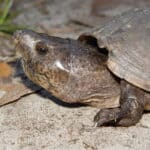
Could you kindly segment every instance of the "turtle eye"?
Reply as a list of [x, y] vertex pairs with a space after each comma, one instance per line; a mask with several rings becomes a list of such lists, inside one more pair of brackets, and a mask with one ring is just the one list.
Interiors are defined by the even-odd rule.
[[48, 50], [48, 49], [47, 45], [43, 42], [38, 42], [35, 47], [35, 51], [36, 50], [38, 54], [43, 55], [47, 54]]

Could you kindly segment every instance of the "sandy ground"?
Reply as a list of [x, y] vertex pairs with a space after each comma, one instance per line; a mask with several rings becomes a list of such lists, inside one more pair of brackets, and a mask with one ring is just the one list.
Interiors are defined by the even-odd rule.
[[3, 150], [118, 150], [116, 149], [125, 150], [149, 150], [150, 146], [150, 114], [145, 114], [140, 122], [136, 126], [128, 127], [107, 127], [95, 128], [93, 125], [93, 117], [98, 110], [94, 108], [88, 107], [65, 107], [58, 104], [48, 98], [42, 97], [36, 94], [31, 95], [27, 96], [16, 102], [2, 107], [0, 109], [0, 149]]

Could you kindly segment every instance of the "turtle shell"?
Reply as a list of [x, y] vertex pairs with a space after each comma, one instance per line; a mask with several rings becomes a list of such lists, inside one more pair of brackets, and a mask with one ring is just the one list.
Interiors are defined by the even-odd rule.
[[139, 9], [135, 9], [135, 10], [127, 12], [115, 18], [102, 27], [100, 28], [96, 28], [90, 32], [82, 34], [79, 38], [78, 40], [82, 41], [95, 39], [100, 49], [105, 48], [108, 50], [108, 58], [107, 65], [109, 69], [110, 70], [117, 76], [122, 79], [124, 79], [130, 83], [149, 92], [150, 92], [150, 10], [148, 9], [143, 10]]

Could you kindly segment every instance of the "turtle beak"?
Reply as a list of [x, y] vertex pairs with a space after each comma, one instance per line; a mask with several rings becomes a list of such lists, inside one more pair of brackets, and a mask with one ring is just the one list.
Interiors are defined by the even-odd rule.
[[33, 55], [34, 53], [35, 44], [36, 44], [39, 39], [39, 37], [37, 33], [31, 30], [26, 29], [24, 30], [17, 30], [14, 34], [13, 36], [14, 42], [17, 48], [18, 53], [20, 53], [22, 57], [28, 57], [29, 55]]
[[21, 42], [22, 41], [23, 42], [26, 35], [31, 35], [31, 34], [33, 31], [25, 29], [23, 30], [18, 30], [14, 32], [13, 36], [14, 42], [15, 44], [19, 44], [19, 40]]
[[26, 30], [18, 30], [14, 33], [13, 38], [14, 38], [14, 42], [16, 45], [17, 46], [22, 47], [20, 48], [25, 48], [26, 50], [26, 47], [33, 49], [36, 42], [37, 41], [36, 36], [37, 34], [33, 31], [25, 29]]

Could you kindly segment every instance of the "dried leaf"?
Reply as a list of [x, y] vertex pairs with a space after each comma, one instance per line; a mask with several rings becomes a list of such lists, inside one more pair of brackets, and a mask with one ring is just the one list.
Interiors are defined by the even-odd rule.
[[10, 77], [12, 73], [12, 69], [8, 64], [4, 62], [0, 62], [0, 79], [5, 78], [9, 78]]

